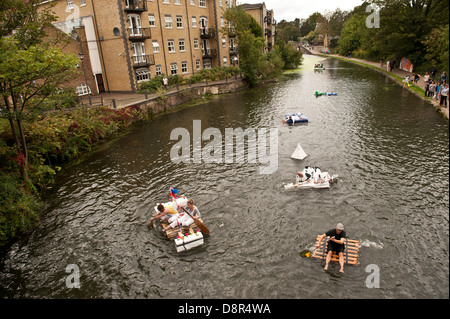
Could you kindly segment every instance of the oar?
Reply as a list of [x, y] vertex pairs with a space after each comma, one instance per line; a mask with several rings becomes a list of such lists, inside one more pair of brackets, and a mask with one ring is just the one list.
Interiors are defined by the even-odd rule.
[[183, 207], [181, 208], [190, 216], [191, 216], [194, 221], [194, 222], [200, 229], [204, 234], [209, 235], [210, 231], [209, 230], [200, 220], [196, 219]]

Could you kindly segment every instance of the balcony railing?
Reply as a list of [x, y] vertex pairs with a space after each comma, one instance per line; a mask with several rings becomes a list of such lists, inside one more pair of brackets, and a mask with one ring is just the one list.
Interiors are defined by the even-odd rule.
[[237, 55], [238, 53], [238, 48], [236, 47], [231, 47], [229, 48], [230, 54], [231, 55]]
[[151, 32], [150, 28], [128, 28], [128, 38], [132, 41], [140, 41], [151, 38]]
[[214, 36], [215, 32], [215, 29], [213, 28], [201, 28], [200, 31], [201, 32], [200, 37], [203, 39], [208, 39]]
[[134, 12], [134, 13], [147, 11], [146, 5], [146, 1], [142, 0], [124, 0], [125, 4], [125, 11], [130, 13]]
[[154, 55], [152, 54], [148, 55], [145, 55], [133, 56], [133, 63], [134, 61], [133, 67], [137, 68], [142, 67], [146, 67], [152, 65], [156, 64], [155, 63]]
[[216, 50], [217, 49], [202, 49], [202, 58], [205, 59], [209, 59], [216, 56], [217, 55]]
[[231, 37], [236, 37], [236, 33], [234, 28], [230, 27], [229, 29], [228, 27], [228, 36]]

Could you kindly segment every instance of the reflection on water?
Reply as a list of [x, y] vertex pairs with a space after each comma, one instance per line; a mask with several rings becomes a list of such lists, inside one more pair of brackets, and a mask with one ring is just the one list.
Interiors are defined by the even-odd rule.
[[[325, 59], [325, 72], [314, 72], [311, 67], [320, 59], [306, 56], [303, 68], [287, 74], [285, 80], [256, 89], [214, 97], [207, 103], [183, 108], [179, 112], [163, 115], [147, 125], [135, 128], [126, 137], [112, 142], [81, 163], [65, 168], [52, 191], [46, 195], [46, 217], [40, 227], [30, 236], [16, 243], [2, 254], [0, 265], [0, 294], [7, 297], [94, 298], [429, 298], [448, 298], [449, 126], [430, 105], [376, 72], [337, 60]], [[170, 159], [170, 149], [177, 142], [170, 139], [171, 130], [182, 127], [192, 132], [193, 120], [201, 120], [202, 130], [215, 127], [224, 133], [226, 128], [278, 128], [278, 171], [269, 175], [259, 174], [259, 164], [245, 162], [214, 164], [205, 163], [175, 164]], [[156, 203], [167, 199], [169, 186], [177, 188], [195, 200], [211, 233], [203, 247], [179, 254], [158, 228], [148, 231], [148, 222]], [[323, 271], [324, 261], [300, 257], [300, 251], [313, 245], [317, 235], [333, 227], [338, 222], [344, 223], [348, 236], [361, 242], [359, 265], [346, 267], [344, 276], [338, 275], [338, 266], [332, 264], [330, 274]], [[296, 171], [306, 165], [315, 165], [341, 178], [328, 190], [285, 190], [283, 185], [294, 181]], [[371, 264], [379, 265], [381, 290], [365, 288], [366, 267]], [[80, 269], [81, 289], [67, 289], [65, 267], [75, 263]], [[284, 114], [302, 111], [308, 118], [310, 123], [294, 127], [282, 126]], [[302, 161], [292, 160], [290, 156], [299, 141], [309, 157]], [[314, 97], [314, 91], [338, 92], [337, 96]], [[330, 285], [339, 289], [331, 291]]]

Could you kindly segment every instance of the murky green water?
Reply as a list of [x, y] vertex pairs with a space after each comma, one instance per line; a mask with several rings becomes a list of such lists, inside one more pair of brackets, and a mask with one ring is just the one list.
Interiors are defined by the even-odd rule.
[[[0, 257], [0, 295], [4, 297], [27, 298], [394, 298], [449, 298], [449, 248], [449, 124], [428, 104], [377, 72], [338, 60], [323, 60], [327, 70], [315, 73], [311, 67], [320, 59], [307, 56], [302, 70], [288, 74], [286, 80], [260, 88], [212, 98], [210, 102], [159, 117], [153, 122], [135, 129], [122, 139], [114, 141], [79, 164], [68, 167], [63, 171], [55, 188], [46, 195], [47, 207], [45, 220], [33, 234], [9, 247]], [[171, 130], [182, 127], [192, 132], [193, 120], [201, 120], [202, 130], [215, 127], [224, 134], [227, 128], [278, 128], [278, 168], [274, 174], [259, 174], [259, 163], [207, 163], [175, 164], [170, 159], [170, 150], [176, 142], [170, 139]], [[176, 253], [173, 242], [164, 238], [158, 227], [149, 232], [148, 223], [156, 203], [166, 200], [171, 186], [194, 198], [211, 233], [203, 246], [184, 253]], [[313, 246], [316, 236], [334, 227], [337, 222], [344, 223], [348, 236], [361, 242], [359, 266], [346, 266], [344, 275], [338, 274], [338, 264], [331, 264], [329, 273], [323, 271], [324, 261], [300, 257], [300, 251]], [[285, 190], [283, 185], [294, 181], [296, 171], [306, 165], [315, 165], [341, 178], [329, 190]], [[284, 114], [301, 111], [310, 119], [309, 124], [291, 127], [281, 125]], [[66, 288], [66, 266], [76, 264], [80, 270], [80, 289]], [[380, 272], [380, 288], [366, 288], [368, 265], [378, 265]], [[299, 142], [310, 157], [302, 161], [292, 160], [290, 156]], [[337, 96], [314, 97], [316, 91], [338, 92]]]

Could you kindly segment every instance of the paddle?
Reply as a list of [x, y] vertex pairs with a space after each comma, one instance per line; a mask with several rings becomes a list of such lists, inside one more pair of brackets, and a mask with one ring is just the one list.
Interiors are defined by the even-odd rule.
[[200, 229], [204, 234], [209, 235], [210, 231], [209, 230], [200, 220], [196, 219], [183, 207], [181, 208], [190, 216], [191, 216], [194, 221], [194, 222]]

